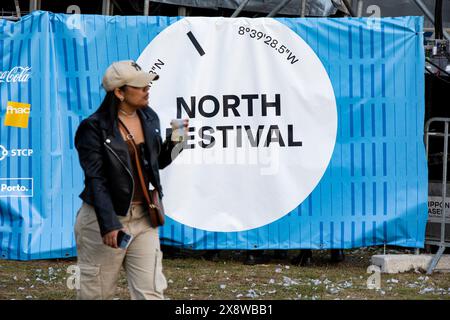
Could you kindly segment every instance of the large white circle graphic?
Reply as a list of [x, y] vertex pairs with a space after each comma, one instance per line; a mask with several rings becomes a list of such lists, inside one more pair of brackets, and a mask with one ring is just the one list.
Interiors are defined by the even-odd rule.
[[192, 17], [182, 19], [163, 30], [143, 51], [137, 62], [144, 70], [158, 73], [161, 78], [150, 86], [149, 104], [159, 115], [163, 138], [172, 118], [189, 118], [191, 130], [185, 148], [169, 166], [161, 171], [165, 207], [167, 215], [179, 222], [189, 226], [210, 231], [232, 232], [252, 229], [271, 223], [292, 211], [310, 194], [320, 181], [330, 161], [336, 140], [337, 122], [336, 100], [330, 80], [320, 60], [303, 39], [285, 25], [271, 18], [246, 19]]

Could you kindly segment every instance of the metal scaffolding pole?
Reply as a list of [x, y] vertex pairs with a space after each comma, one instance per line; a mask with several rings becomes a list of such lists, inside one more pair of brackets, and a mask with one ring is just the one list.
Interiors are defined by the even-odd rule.
[[185, 16], [189, 15], [187, 13], [187, 8], [183, 6], [179, 6], [181, 7], [178, 7], [178, 16]]
[[[414, 0], [414, 2], [424, 14], [430, 21], [434, 26], [435, 22], [435, 18], [434, 15], [430, 12], [426, 5], [421, 1], [423, 0]], [[444, 29], [443, 33], [446, 39], [450, 41], [450, 35]]]
[[302, 0], [301, 7], [301, 16], [302, 18], [305, 17], [306, 13], [306, 5], [308, 0]]
[[237, 17], [244, 8], [248, 3], [251, 0], [244, 0], [234, 12], [231, 17], [233, 18]]
[[363, 5], [363, 0], [358, 0], [357, 5], [357, 9], [356, 16], [358, 17], [362, 17]]
[[18, 0], [14, 0], [16, 11], [17, 18], [19, 18], [20, 20], [21, 16], [21, 12], [19, 2]]
[[342, 0], [343, 3], [347, 10], [350, 15], [350, 16], [355, 17], [355, 13], [354, 13], [352, 8], [348, 0]]
[[105, 15], [110, 15], [111, 13], [111, 1], [109, 0], [103, 0], [102, 5], [102, 14]]
[[150, 4], [150, 0], [144, 0], [144, 10], [143, 14], [144, 16], [148, 16], [149, 14]]
[[292, 0], [285, 0], [282, 2], [271, 11], [267, 16], [268, 17], [273, 17], [283, 8]]
[[30, 0], [30, 4], [29, 9], [30, 12], [38, 10], [40, 10], [41, 6], [41, 0]]

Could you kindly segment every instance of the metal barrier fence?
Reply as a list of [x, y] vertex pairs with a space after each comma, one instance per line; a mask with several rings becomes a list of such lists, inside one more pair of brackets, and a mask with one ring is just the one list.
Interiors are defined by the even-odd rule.
[[[427, 271], [427, 274], [431, 274], [437, 265], [446, 247], [450, 247], [450, 242], [446, 242], [445, 236], [446, 220], [446, 207], [445, 202], [447, 194], [447, 176], [448, 154], [448, 150], [449, 128], [450, 118], [444, 118], [437, 117], [427, 120], [425, 127], [425, 134], [426, 154], [428, 160], [429, 154], [429, 138], [434, 137], [443, 138], [443, 150], [442, 185], [441, 189], [442, 201], [442, 218], [440, 224], [440, 236], [439, 241], [431, 240], [426, 239], [426, 244], [439, 246], [438, 250], [433, 259]], [[439, 130], [430, 132], [430, 128], [433, 124], [437, 124], [440, 123], [444, 125], [444, 132], [440, 132]]]

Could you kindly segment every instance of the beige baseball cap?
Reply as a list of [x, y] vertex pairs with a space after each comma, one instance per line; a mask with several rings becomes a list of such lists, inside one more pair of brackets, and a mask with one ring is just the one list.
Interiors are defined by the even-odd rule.
[[103, 77], [102, 84], [103, 88], [108, 92], [120, 87], [124, 85], [128, 85], [138, 87], [143, 87], [147, 86], [151, 82], [159, 79], [159, 75], [155, 73], [148, 72], [142, 71], [142, 69], [135, 61], [131, 60], [123, 60], [112, 63], [107, 69]]

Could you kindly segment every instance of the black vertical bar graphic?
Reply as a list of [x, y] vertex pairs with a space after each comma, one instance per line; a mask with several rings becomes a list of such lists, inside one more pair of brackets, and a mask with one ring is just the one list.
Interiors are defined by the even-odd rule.
[[206, 53], [204, 51], [191, 31], [190, 30], [187, 34], [187, 35], [196, 49], [200, 55], [201, 56], [202, 56]]

